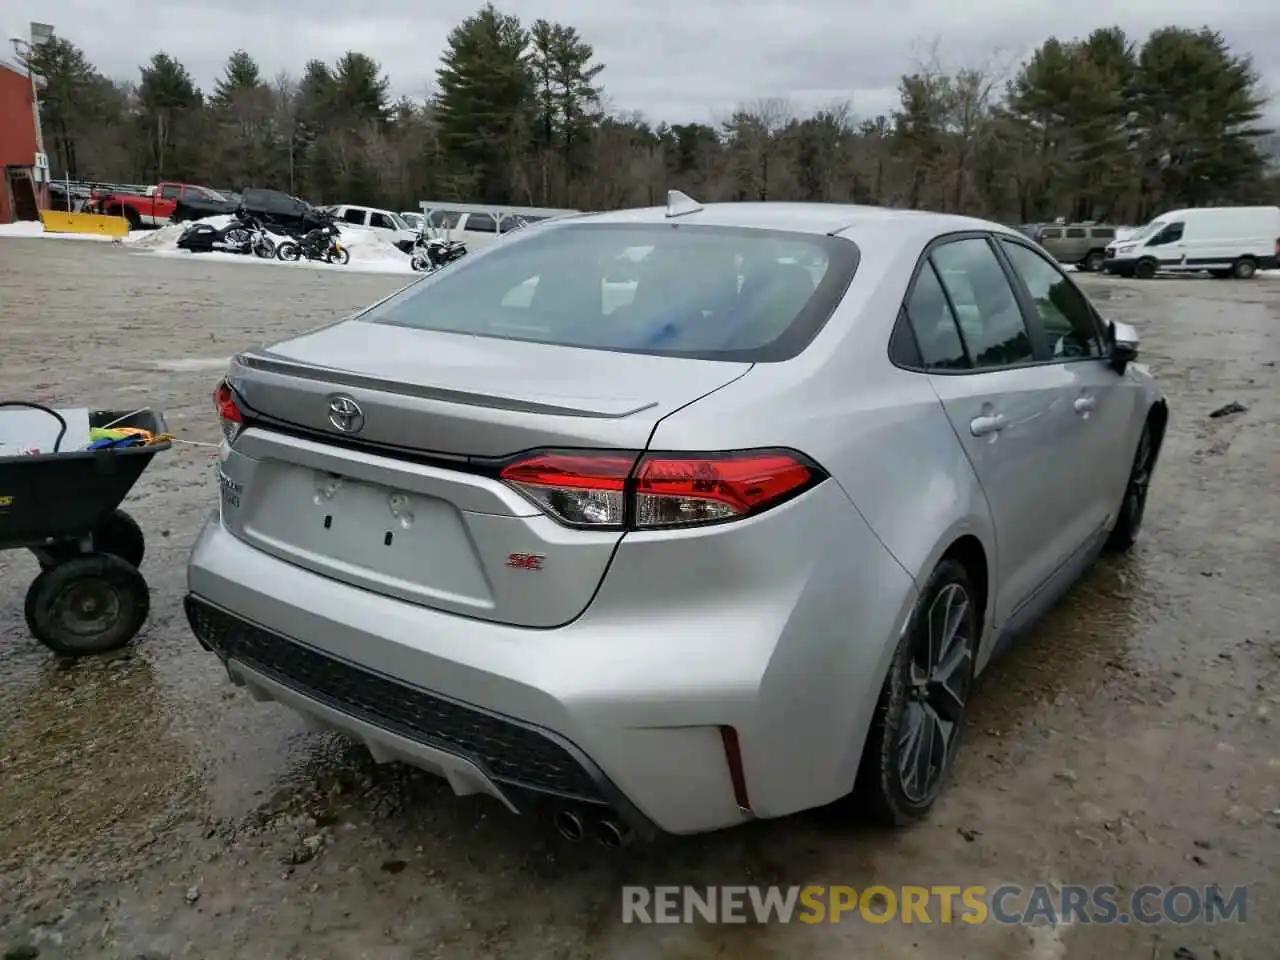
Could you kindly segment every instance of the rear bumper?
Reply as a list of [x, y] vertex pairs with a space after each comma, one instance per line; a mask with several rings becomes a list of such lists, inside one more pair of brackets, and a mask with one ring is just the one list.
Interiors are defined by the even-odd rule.
[[[458, 794], [487, 793], [519, 813], [546, 804], [624, 820], [637, 832], [697, 833], [835, 801], [850, 789], [885, 667], [915, 596], [913, 582], [867, 529], [835, 484], [828, 483], [760, 518], [682, 540], [627, 536], [594, 602], [577, 621], [556, 629], [518, 628], [440, 612], [334, 581], [262, 552], [231, 535], [214, 516], [191, 552], [187, 611], [198, 638], [223, 659], [231, 676], [261, 698], [278, 700], [366, 744], [378, 760], [402, 760], [444, 776]], [[736, 730], [750, 804], [740, 807], [722, 732], [726, 726]], [[725, 561], [728, 540], [741, 552]]]

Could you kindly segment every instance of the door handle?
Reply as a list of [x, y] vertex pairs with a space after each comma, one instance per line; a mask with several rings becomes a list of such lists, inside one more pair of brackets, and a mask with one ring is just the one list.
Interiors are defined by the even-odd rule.
[[981, 416], [973, 419], [970, 425], [971, 433], [976, 437], [986, 436], [1003, 430], [1006, 425], [1006, 418], [1001, 414], [987, 416]]
[[1092, 397], [1083, 396], [1076, 399], [1073, 405], [1076, 412], [1082, 414], [1088, 413], [1096, 408], [1096, 399]]

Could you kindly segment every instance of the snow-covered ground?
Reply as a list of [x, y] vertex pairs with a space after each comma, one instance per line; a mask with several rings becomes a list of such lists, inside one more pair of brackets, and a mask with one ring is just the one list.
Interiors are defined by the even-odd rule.
[[[170, 224], [157, 230], [135, 230], [120, 242], [130, 249], [163, 257], [198, 257], [204, 260], [285, 267], [400, 274], [413, 274], [409, 257], [393, 246], [375, 232], [366, 228], [339, 224], [341, 241], [350, 253], [350, 262], [344, 266], [304, 260], [295, 263], [271, 260], [219, 251], [195, 253], [177, 248], [177, 240], [192, 223]], [[40, 222], [21, 222], [13, 224], [0, 224], [0, 237], [33, 238], [111, 242], [111, 238], [93, 235], [45, 233]], [[233, 218], [229, 214], [207, 218], [196, 222], [222, 228]], [[289, 238], [272, 235], [277, 245]]]

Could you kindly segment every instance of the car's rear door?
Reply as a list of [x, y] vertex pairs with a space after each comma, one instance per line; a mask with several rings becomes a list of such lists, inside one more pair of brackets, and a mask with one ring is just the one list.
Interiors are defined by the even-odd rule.
[[1050, 348], [1052, 363], [1043, 369], [1044, 378], [1060, 385], [1061, 401], [1054, 415], [1059, 425], [1057, 444], [1070, 468], [1062, 477], [1065, 508], [1061, 517], [1064, 527], [1075, 531], [1070, 538], [1083, 547], [1104, 530], [1118, 508], [1130, 468], [1140, 414], [1138, 407], [1141, 397], [1135, 381], [1116, 372], [1109, 362], [1101, 322], [1088, 300], [1064, 272], [1037, 251], [1009, 236], [998, 241], [1008, 260], [1033, 323], [1040, 328]]
[[[1056, 479], [1066, 467], [1055, 433], [1055, 410], [1060, 401], [1060, 388], [1043, 377], [1044, 345], [1036, 343], [991, 237], [981, 233], [941, 238], [929, 251], [928, 260], [942, 291], [941, 307], [925, 307], [933, 281], [927, 271], [922, 271], [908, 309], [930, 373], [930, 379], [988, 500], [996, 535], [994, 616], [998, 626], [1050, 576], [1070, 552], [1061, 532], [1062, 492]], [[940, 363], [939, 357], [957, 348], [948, 344], [950, 323], [958, 327], [961, 356], [951, 363]]]

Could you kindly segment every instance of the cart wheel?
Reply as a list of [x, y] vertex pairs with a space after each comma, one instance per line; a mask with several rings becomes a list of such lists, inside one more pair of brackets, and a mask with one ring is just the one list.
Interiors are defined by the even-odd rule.
[[30, 586], [24, 607], [29, 628], [38, 640], [59, 655], [73, 657], [106, 652], [121, 648], [130, 642], [144, 623], [149, 613], [149, 587], [137, 569], [119, 557], [101, 553], [82, 556], [54, 566], [42, 572]]
[[[123, 510], [117, 509], [91, 534], [93, 552], [113, 555], [136, 567], [140, 567], [145, 555], [145, 537], [138, 523]], [[41, 569], [45, 570], [84, 555], [77, 544], [44, 547], [44, 553], [50, 560], [40, 560]]]

